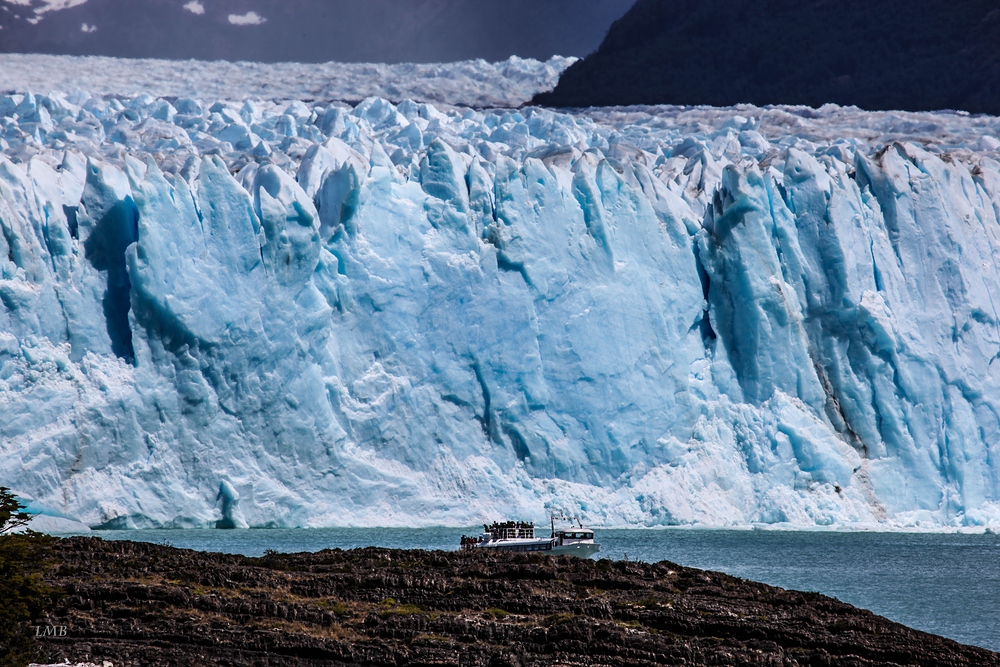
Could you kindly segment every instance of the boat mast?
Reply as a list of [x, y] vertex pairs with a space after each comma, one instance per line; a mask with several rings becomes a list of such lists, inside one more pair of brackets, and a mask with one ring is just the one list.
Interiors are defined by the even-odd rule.
[[566, 517], [561, 510], [557, 513], [553, 511], [550, 515], [551, 531], [551, 536], [549, 537], [555, 538], [554, 524], [555, 518], [559, 518], [561, 520], [566, 520]]

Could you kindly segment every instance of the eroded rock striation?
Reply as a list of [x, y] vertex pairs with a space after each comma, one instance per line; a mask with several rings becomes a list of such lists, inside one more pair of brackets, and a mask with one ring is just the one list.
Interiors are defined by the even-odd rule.
[[405, 551], [381, 549], [266, 555], [262, 558], [196, 552], [151, 544], [74, 537], [59, 541], [47, 580], [64, 588], [66, 595], [46, 622], [68, 628], [67, 636], [44, 640], [53, 660], [111, 660], [116, 665], [472, 665], [653, 665], [676, 664], [749, 665], [1000, 665], [998, 654], [906, 628], [868, 612], [815, 593], [800, 593], [664, 562], [651, 564], [517, 554]]

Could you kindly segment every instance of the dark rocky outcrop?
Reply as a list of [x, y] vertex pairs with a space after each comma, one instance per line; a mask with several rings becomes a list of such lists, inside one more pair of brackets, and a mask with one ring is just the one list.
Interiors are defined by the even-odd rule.
[[788, 591], [727, 576], [673, 565], [585, 560], [524, 554], [501, 555], [369, 549], [284, 555], [272, 554], [257, 558], [196, 552], [149, 544], [76, 538], [58, 541], [46, 580], [66, 591], [46, 623], [67, 628], [66, 636], [41, 639], [52, 660], [111, 660], [116, 665], [482, 665], [654, 665], [677, 664], [746, 665], [1000, 665], [1000, 655], [920, 632], [819, 594]]
[[570, 107], [645, 104], [705, 105], [726, 106], [742, 103], [822, 106], [827, 102], [873, 110], [921, 110], [956, 109], [977, 113], [1000, 114], [1000, 10], [994, 0], [641, 0], [611, 28], [598, 51], [567, 69], [554, 91], [536, 96], [535, 104]]

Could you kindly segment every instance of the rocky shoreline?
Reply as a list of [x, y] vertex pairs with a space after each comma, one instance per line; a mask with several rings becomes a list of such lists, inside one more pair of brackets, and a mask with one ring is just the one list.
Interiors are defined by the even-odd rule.
[[788, 591], [720, 574], [670, 564], [600, 561], [526, 554], [494, 554], [367, 549], [293, 554], [268, 554], [261, 558], [198, 552], [151, 544], [78, 537], [56, 541], [44, 579], [66, 592], [43, 624], [67, 630], [38, 638], [52, 662], [112, 662], [115, 667], [166, 665], [345, 665], [394, 666], [665, 665], [1000, 665], [1000, 654], [923, 633], [819, 594]]

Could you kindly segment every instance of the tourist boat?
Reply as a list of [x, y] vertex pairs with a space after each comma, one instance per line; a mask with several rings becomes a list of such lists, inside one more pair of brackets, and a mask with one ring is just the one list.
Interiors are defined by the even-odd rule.
[[555, 555], [571, 555], [585, 558], [596, 554], [600, 549], [600, 545], [595, 542], [593, 531], [585, 528], [578, 521], [578, 529], [555, 530], [553, 517], [551, 535], [547, 538], [535, 536], [535, 528], [533, 522], [507, 521], [485, 525], [482, 535], [470, 537], [462, 535], [461, 549], [467, 551], [482, 549], [501, 551], [524, 552], [539, 552]]

